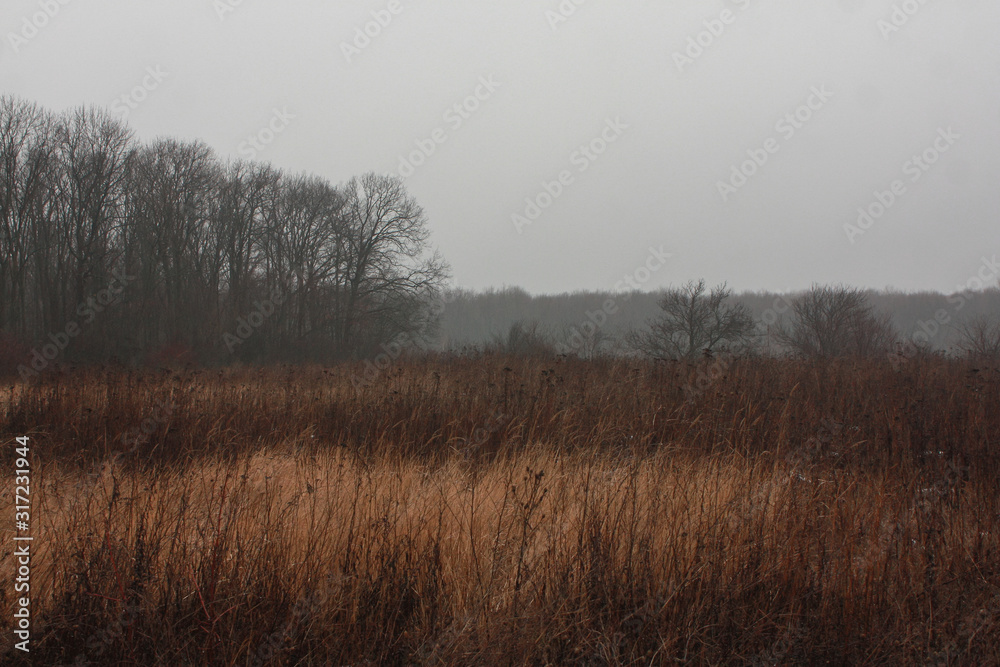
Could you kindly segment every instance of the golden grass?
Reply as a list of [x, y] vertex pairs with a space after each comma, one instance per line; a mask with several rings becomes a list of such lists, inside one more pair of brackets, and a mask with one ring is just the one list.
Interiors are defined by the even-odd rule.
[[[31, 434], [34, 458], [33, 660], [38, 664], [249, 665], [408, 664], [999, 664], [1000, 604], [998, 440], [1000, 372], [949, 360], [914, 360], [897, 370], [882, 362], [818, 364], [768, 360], [736, 361], [704, 392], [688, 401], [681, 388], [704, 367], [619, 361], [558, 362], [488, 358], [479, 360], [409, 360], [393, 368], [367, 389], [349, 383], [354, 367], [142, 373], [86, 371], [2, 390], [4, 440]], [[135, 450], [110, 456], [158, 404], [165, 405]], [[7, 547], [0, 558], [0, 590], [7, 608], [12, 601], [14, 561]], [[2, 479], [1, 511], [13, 518], [13, 473]], [[10, 637], [9, 613], [0, 623]]]

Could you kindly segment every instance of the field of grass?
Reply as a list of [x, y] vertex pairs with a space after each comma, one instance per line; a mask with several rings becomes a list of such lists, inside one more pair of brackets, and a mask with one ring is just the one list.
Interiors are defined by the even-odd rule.
[[0, 608], [13, 610], [16, 563], [13, 550], [15, 436], [30, 436], [33, 455], [32, 653], [29, 661], [14, 649], [11, 611], [0, 617], [2, 664], [70, 665], [453, 665], [870, 664], [997, 665], [1000, 654], [1000, 370], [961, 361], [916, 357], [895, 367], [886, 361], [814, 362], [763, 359], [690, 365], [659, 362], [435, 358], [402, 360], [361, 388], [350, 381], [362, 365], [197, 371], [54, 370], [31, 386], [0, 384], [0, 436], [6, 455], [1, 487]]

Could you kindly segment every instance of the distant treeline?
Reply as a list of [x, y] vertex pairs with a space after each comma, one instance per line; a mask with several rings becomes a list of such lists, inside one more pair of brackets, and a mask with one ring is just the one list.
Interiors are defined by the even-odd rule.
[[425, 214], [396, 177], [367, 174], [336, 187], [318, 176], [287, 174], [261, 162], [221, 162], [206, 144], [166, 139], [139, 144], [123, 121], [104, 110], [84, 108], [56, 115], [15, 97], [0, 97], [0, 365], [20, 367], [21, 376], [42, 371], [57, 361], [78, 360], [140, 362], [175, 359], [219, 363], [241, 359], [324, 360], [363, 355], [404, 332], [427, 332], [448, 267], [429, 250]]
[[[451, 295], [441, 322], [439, 343], [442, 348], [460, 349], [464, 347], [485, 346], [498, 342], [516, 324], [532, 328], [555, 346], [570, 345], [575, 333], [588, 328], [585, 323], [602, 319], [600, 313], [604, 312], [606, 319], [600, 329], [604, 335], [604, 351], [622, 350], [628, 331], [642, 328], [659, 314], [660, 292], [633, 293], [585, 292], [533, 296], [521, 288], [510, 287], [479, 292], [458, 290]], [[869, 302], [879, 311], [889, 315], [901, 340], [916, 342], [936, 350], [949, 350], [957, 342], [959, 335], [955, 327], [980, 315], [1000, 315], [1000, 290], [996, 286], [996, 276], [988, 276], [986, 280], [971, 279], [963, 291], [946, 294], [931, 292], [907, 293], [890, 289], [868, 291]], [[785, 321], [789, 306], [801, 293], [744, 292], [734, 295], [734, 300], [747, 306], [762, 329]], [[614, 313], [606, 313], [605, 306], [611, 299]]]
[[[583, 355], [628, 352], [629, 336], [659, 314], [661, 293], [582, 293], [535, 297], [518, 288], [485, 291], [445, 290], [448, 266], [430, 247], [426, 216], [398, 177], [367, 174], [336, 186], [317, 176], [288, 174], [261, 162], [222, 162], [206, 144], [165, 139], [139, 143], [124, 122], [105, 110], [85, 108], [54, 114], [21, 99], [0, 96], [0, 370], [30, 377], [62, 362], [184, 363], [223, 364], [239, 361], [331, 361], [350, 358], [394, 358], [407, 349], [567, 352]], [[995, 287], [998, 265], [986, 257], [956, 294], [869, 292], [870, 305], [889, 315], [899, 337], [933, 349], [946, 349], [957, 340], [954, 327], [979, 314], [1000, 312], [1000, 292]], [[731, 298], [745, 305], [761, 331], [781, 322], [797, 295], [742, 293]], [[984, 328], [984, 341], [1000, 337], [1000, 329]]]

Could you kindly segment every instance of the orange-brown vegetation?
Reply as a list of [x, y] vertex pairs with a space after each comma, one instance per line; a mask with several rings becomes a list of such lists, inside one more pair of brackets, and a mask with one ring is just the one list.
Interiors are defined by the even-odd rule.
[[[322, 665], [999, 664], [1000, 651], [1000, 371], [966, 362], [918, 356], [896, 367], [887, 362], [715, 361], [716, 379], [693, 393], [682, 390], [711, 366], [622, 360], [556, 361], [488, 357], [405, 359], [362, 388], [350, 382], [360, 365], [195, 371], [81, 370], [0, 388], [3, 443], [12, 451], [16, 435], [30, 435], [33, 453], [32, 660], [34, 664], [153, 665]], [[0, 563], [0, 607], [13, 607], [12, 530], [4, 529]], [[13, 520], [14, 473], [7, 465], [0, 514]], [[9, 612], [2, 617], [4, 664], [16, 664]]]

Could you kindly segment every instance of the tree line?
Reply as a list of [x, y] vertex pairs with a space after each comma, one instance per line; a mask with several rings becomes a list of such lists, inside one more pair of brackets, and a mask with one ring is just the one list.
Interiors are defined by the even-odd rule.
[[240, 359], [325, 360], [365, 354], [403, 333], [428, 330], [433, 321], [431, 305], [447, 280], [448, 265], [430, 248], [426, 214], [397, 177], [368, 173], [336, 186], [316, 175], [286, 173], [263, 162], [222, 160], [203, 142], [168, 139], [140, 143], [122, 120], [101, 108], [80, 108], [57, 114], [15, 97], [2, 96], [0, 108], [0, 348], [32, 370], [61, 358], [134, 361], [159, 355], [199, 361]]
[[655, 293], [586, 293], [533, 297], [518, 289], [485, 292], [443, 291], [449, 267], [429, 246], [426, 214], [397, 177], [369, 173], [336, 186], [316, 175], [286, 173], [263, 162], [221, 160], [206, 144], [168, 138], [141, 144], [121, 118], [96, 107], [54, 113], [12, 96], [0, 96], [0, 371], [19, 369], [23, 378], [41, 372], [56, 360], [148, 362], [320, 361], [373, 356], [396, 348], [491, 349], [517, 354], [566, 353], [588, 357], [608, 353], [639, 353], [662, 358], [695, 358], [702, 354], [754, 348], [813, 356], [880, 355], [899, 347], [964, 350], [979, 357], [1000, 355], [1000, 291], [991, 285], [997, 261], [984, 258], [979, 280], [953, 295], [882, 293], [819, 286], [799, 295], [733, 294], [723, 285], [711, 290], [701, 281]]
[[733, 293], [724, 283], [710, 288], [703, 279], [653, 292], [613, 293], [598, 292], [535, 296], [514, 288], [479, 293], [459, 292], [453, 296], [440, 330], [444, 346], [459, 350], [493, 350], [515, 355], [542, 356], [565, 354], [587, 358], [605, 355], [633, 355], [689, 361], [716, 355], [762, 354], [775, 356], [883, 358], [895, 363], [918, 354], [953, 354], [979, 358], [1000, 359], [1000, 290], [988, 280], [975, 280], [953, 294], [865, 290], [843, 285], [816, 285], [798, 293]]

